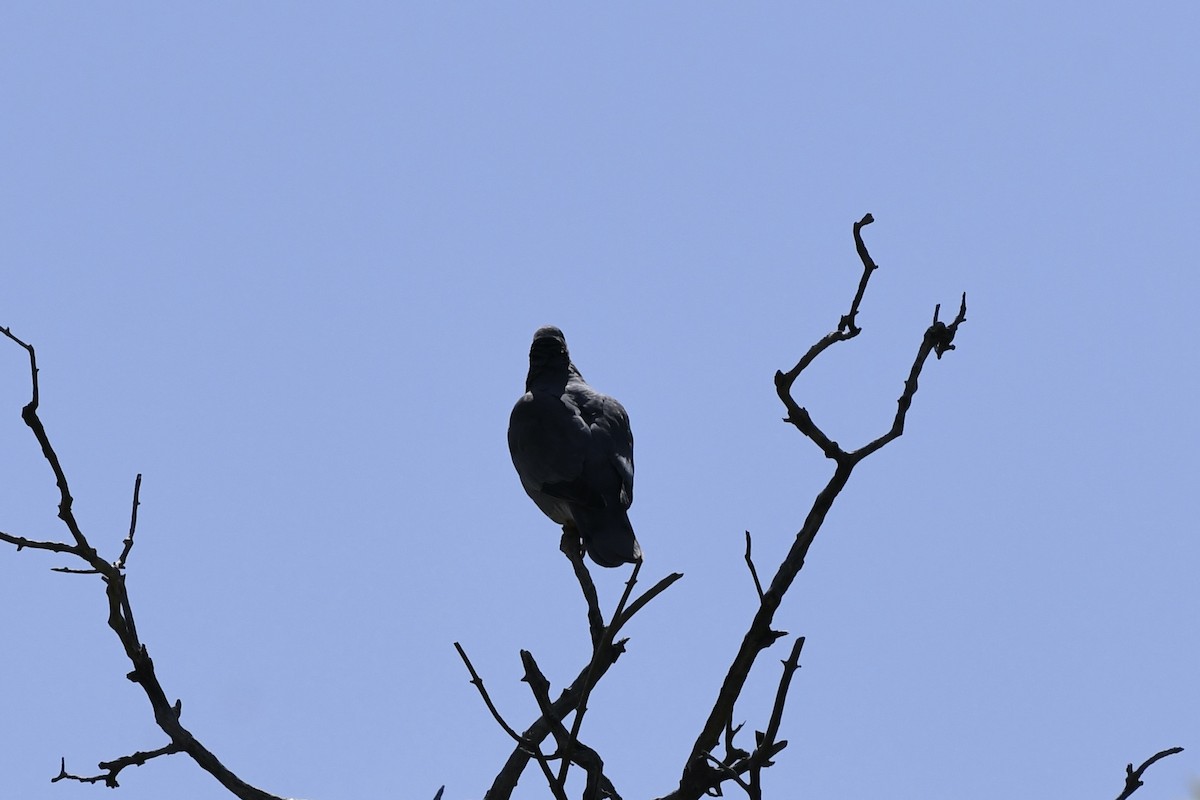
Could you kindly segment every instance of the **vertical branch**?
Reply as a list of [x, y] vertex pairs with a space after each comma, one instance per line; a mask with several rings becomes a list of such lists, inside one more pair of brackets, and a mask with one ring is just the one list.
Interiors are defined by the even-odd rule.
[[140, 503], [139, 497], [142, 480], [142, 474], [138, 473], [135, 480], [133, 495], [130, 525], [128, 535], [123, 541], [123, 549], [118, 559], [114, 565], [118, 570], [123, 570], [132, 548], [137, 524], [137, 516]]

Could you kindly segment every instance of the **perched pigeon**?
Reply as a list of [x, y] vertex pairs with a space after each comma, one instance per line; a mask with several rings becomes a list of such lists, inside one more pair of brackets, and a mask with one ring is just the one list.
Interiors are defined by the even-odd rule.
[[634, 470], [632, 437], [627, 412], [617, 400], [591, 389], [571, 362], [562, 331], [549, 325], [534, 332], [525, 393], [512, 409], [508, 431], [509, 449], [524, 489], [545, 514], [568, 531], [576, 531], [590, 557], [596, 563], [607, 568], [640, 561], [643, 556], [626, 512], [632, 501]]

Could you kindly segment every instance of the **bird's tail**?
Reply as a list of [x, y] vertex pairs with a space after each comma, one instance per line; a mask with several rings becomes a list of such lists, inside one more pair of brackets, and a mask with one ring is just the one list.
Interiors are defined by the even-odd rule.
[[603, 567], [618, 567], [625, 563], [634, 563], [642, 560], [642, 552], [625, 509], [621, 508], [587, 508], [573, 507], [572, 511], [575, 523], [579, 530], [587, 553], [594, 562]]

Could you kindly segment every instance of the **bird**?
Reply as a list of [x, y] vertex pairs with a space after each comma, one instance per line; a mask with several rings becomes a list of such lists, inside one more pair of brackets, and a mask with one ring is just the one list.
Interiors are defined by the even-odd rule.
[[508, 442], [512, 460], [525, 492], [550, 519], [564, 527], [564, 533], [576, 536], [592, 561], [606, 568], [641, 562], [642, 552], [626, 511], [632, 503], [634, 474], [633, 439], [628, 415], [621, 402], [590, 387], [572, 362], [563, 332], [552, 325], [537, 329], [530, 348], [526, 390], [513, 407], [508, 425]]

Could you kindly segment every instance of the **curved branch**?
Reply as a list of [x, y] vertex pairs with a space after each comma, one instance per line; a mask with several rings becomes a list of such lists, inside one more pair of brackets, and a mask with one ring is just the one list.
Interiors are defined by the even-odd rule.
[[1149, 767], [1161, 759], [1183, 751], [1184, 747], [1174, 747], [1159, 752], [1149, 758], [1135, 770], [1131, 762], [1126, 769], [1126, 783], [1123, 790], [1116, 800], [1126, 800], [1139, 788], [1143, 785], [1142, 776]]

